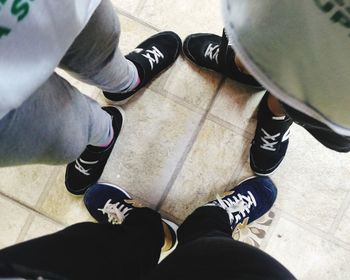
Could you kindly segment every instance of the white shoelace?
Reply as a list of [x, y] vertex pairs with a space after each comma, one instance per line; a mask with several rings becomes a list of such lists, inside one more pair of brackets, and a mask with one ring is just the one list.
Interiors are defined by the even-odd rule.
[[[112, 202], [111, 204], [111, 199], [109, 199], [104, 206], [105, 207], [101, 209], [97, 209], [100, 211], [104, 214], [107, 214], [108, 218], [108, 222], [112, 224], [119, 224], [123, 222], [123, 220], [128, 216], [127, 212], [132, 209], [119, 202], [113, 204]], [[123, 211], [122, 209], [121, 211], [123, 205], [124, 207]]]
[[[146, 50], [146, 54], [143, 54], [141, 55], [148, 59], [151, 66], [152, 71], [153, 70], [154, 64], [158, 64], [160, 60], [160, 58], [164, 59], [164, 55], [163, 54], [159, 49], [154, 46], [153, 45], [152, 50]], [[151, 56], [152, 54], [153, 56], [153, 57]]]
[[261, 129], [261, 130], [264, 134], [264, 136], [260, 138], [263, 142], [263, 143], [260, 147], [263, 149], [271, 151], [276, 151], [275, 145], [278, 144], [277, 138], [282, 134], [280, 133], [273, 135], [271, 135], [262, 128]]
[[[260, 147], [263, 149], [271, 151], [276, 151], [275, 145], [278, 144], [277, 138], [282, 134], [280, 133], [274, 135], [270, 135], [267, 131], [262, 128], [261, 127], [261, 131], [265, 134], [264, 135], [261, 139], [263, 143]], [[281, 142], [283, 142], [289, 139], [290, 131], [290, 127], [284, 134], [282, 138]]]
[[250, 191], [247, 191], [248, 195], [244, 196], [246, 195], [238, 194], [236, 198], [236, 196], [232, 196], [232, 200], [231, 198], [222, 199], [218, 194], [216, 198], [221, 207], [226, 210], [226, 211], [229, 215], [230, 221], [235, 223], [236, 224], [240, 221], [246, 217], [246, 215], [250, 213], [250, 208], [252, 205], [257, 206], [256, 200], [255, 199], [253, 195]]
[[80, 158], [75, 161], [75, 168], [84, 175], [87, 176], [91, 175], [90, 174], [89, 171], [92, 169], [87, 169], [82, 166], [79, 161], [80, 160], [83, 164], [87, 164], [92, 165], [98, 163], [98, 161], [84, 161], [84, 160]]
[[219, 50], [219, 46], [221, 45], [214, 45], [210, 43], [207, 48], [205, 53], [204, 57], [208, 57], [208, 55], [210, 59], [213, 60], [215, 59], [216, 63], [219, 64], [218, 60]]

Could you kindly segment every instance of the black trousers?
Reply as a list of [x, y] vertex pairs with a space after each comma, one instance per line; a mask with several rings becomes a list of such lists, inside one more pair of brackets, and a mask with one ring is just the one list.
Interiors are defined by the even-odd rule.
[[245, 279], [295, 279], [289, 271], [267, 254], [253, 247], [232, 239], [228, 216], [224, 210], [218, 207], [201, 207], [188, 217], [178, 230], [179, 245], [173, 253], [164, 260], [161, 264], [157, 265], [164, 237], [160, 215], [154, 211], [147, 208], [136, 209], [131, 212], [122, 225], [117, 226], [88, 223], [76, 224], [56, 233], [9, 247], [0, 251], [0, 277], [22, 277], [28, 279], [36, 279], [35, 276], [41, 276], [47, 279], [114, 279], [119, 280], [126, 279], [130, 280], [143, 279]]

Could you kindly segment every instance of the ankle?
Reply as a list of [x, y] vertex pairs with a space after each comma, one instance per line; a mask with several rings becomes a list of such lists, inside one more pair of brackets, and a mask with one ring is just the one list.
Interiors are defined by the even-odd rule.
[[174, 244], [174, 240], [173, 240], [170, 228], [169, 224], [168, 226], [163, 220], [162, 222], [163, 229], [164, 235], [164, 241], [163, 245], [161, 249], [162, 252], [170, 250], [173, 246]]
[[282, 106], [279, 100], [270, 94], [269, 95], [267, 99], [267, 106], [270, 112], [276, 117], [285, 117], [286, 115], [286, 114], [283, 107]]
[[245, 74], [250, 75], [249, 71], [247, 70], [240, 60], [237, 55], [235, 55], [233, 63], [234, 63], [239, 70], [241, 72]]

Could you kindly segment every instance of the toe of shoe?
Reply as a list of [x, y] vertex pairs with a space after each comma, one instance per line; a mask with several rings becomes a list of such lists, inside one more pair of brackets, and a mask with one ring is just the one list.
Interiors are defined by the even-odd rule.
[[172, 54], [175, 60], [178, 57], [181, 52], [182, 46], [182, 41], [178, 34], [172, 31], [165, 31], [157, 34], [154, 36], [158, 36], [158, 38], [162, 40], [163, 44], [167, 46], [166, 47], [169, 52], [169, 54]]

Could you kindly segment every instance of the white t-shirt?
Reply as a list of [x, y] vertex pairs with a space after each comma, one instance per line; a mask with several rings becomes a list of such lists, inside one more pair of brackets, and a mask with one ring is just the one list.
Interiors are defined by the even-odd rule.
[[247, 69], [274, 95], [289, 105], [326, 124], [339, 134], [350, 136], [350, 25], [350, 1], [325, 0], [223, 0], [223, 6], [226, 31], [234, 47]]
[[74, 40], [86, 25], [89, 19], [99, 4], [101, 0], [2, 0], [0, 3], [0, 119], [11, 110], [18, 107], [48, 79]]

